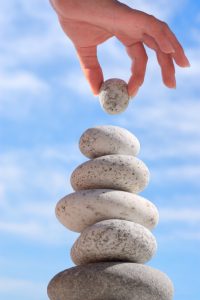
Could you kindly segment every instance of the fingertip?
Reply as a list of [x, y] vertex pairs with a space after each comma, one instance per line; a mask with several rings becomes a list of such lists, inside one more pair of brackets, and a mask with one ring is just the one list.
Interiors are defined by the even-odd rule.
[[84, 73], [86, 78], [89, 83], [91, 90], [94, 96], [98, 96], [100, 91], [101, 86], [103, 82], [103, 75], [101, 69], [87, 69], [89, 70], [84, 70]]
[[139, 90], [139, 89], [141, 86], [143, 82], [144, 81], [140, 79], [142, 78], [135, 76], [131, 76], [131, 77], [128, 83], [128, 93], [130, 97], [131, 98], [135, 97]]
[[138, 92], [139, 88], [138, 86], [129, 86], [128, 84], [128, 94], [130, 98], [130, 99], [135, 97]]
[[187, 57], [185, 56], [184, 66], [182, 67], [190, 67], [191, 65]]
[[183, 68], [187, 68], [191, 66], [189, 61], [185, 55], [178, 55], [178, 53], [174, 54], [176, 55], [172, 55], [172, 56], [175, 61], [177, 65]]
[[165, 86], [166, 86], [171, 89], [176, 89], [176, 80], [174, 77], [173, 79], [171, 78], [169, 79], [165, 79], [164, 82]]

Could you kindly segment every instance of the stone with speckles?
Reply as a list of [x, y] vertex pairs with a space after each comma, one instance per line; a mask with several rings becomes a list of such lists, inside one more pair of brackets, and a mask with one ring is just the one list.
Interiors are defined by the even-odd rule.
[[157, 245], [155, 238], [150, 231], [143, 226], [134, 222], [116, 219], [115, 219], [101, 221], [86, 228], [75, 242], [71, 250], [71, 258], [76, 265], [85, 264], [93, 262], [110, 261], [127, 261], [139, 263], [144, 263], [151, 259], [151, 257], [156, 253]]
[[154, 204], [140, 196], [132, 193], [121, 191], [105, 189], [96, 189], [92, 190], [86, 190], [72, 193], [64, 197], [57, 203], [56, 210], [56, 216], [63, 225], [72, 231], [81, 232], [88, 226], [100, 221], [110, 219], [121, 219], [135, 222], [140, 224], [151, 230], [153, 228], [157, 225], [159, 217], [158, 211]]
[[48, 286], [48, 295], [51, 300], [78, 300], [82, 299], [87, 300], [165, 300], [172, 300], [174, 291], [173, 285], [169, 277], [160, 271], [149, 266], [135, 263], [111, 262], [105, 262], [101, 263], [95, 263], [73, 267], [57, 274], [50, 282]]
[[125, 129], [117, 126], [107, 125], [99, 126], [87, 129], [82, 135], [79, 142], [79, 146], [80, 150], [86, 157], [90, 158], [94, 158], [106, 155], [115, 154], [120, 154], [131, 155], [136, 156], [139, 152], [140, 148], [140, 144], [138, 140], [132, 133]]
[[129, 98], [128, 92], [127, 83], [123, 80], [115, 78], [107, 80], [102, 84], [102, 85], [100, 89], [99, 96], [100, 103], [103, 110], [107, 112], [109, 114], [118, 114], [124, 111], [128, 107], [130, 96]]
[[141, 192], [147, 185], [149, 181], [149, 171], [145, 164], [142, 161], [135, 157], [127, 155], [108, 155], [100, 157], [88, 161], [78, 166], [73, 172], [71, 176], [71, 185], [75, 191], [89, 189], [112, 189], [121, 190], [129, 192], [136, 193]]

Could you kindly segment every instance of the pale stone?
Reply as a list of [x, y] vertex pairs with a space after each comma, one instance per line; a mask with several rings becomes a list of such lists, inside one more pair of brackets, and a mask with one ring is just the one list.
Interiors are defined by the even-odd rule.
[[90, 158], [94, 158], [106, 155], [114, 154], [118, 154], [131, 155], [136, 156], [139, 152], [140, 148], [140, 144], [138, 140], [132, 133], [125, 129], [117, 126], [106, 125], [104, 126], [99, 126], [92, 128], [87, 129], [80, 138], [79, 145], [80, 150], [86, 157]]
[[60, 222], [69, 229], [78, 232], [82, 232], [86, 227], [103, 220], [112, 219], [121, 219], [135, 222], [140, 224], [151, 230], [153, 228], [157, 225], [159, 217], [158, 210], [153, 203], [138, 195], [132, 193], [121, 191], [105, 189], [95, 189], [93, 190], [85, 190], [69, 194], [63, 198], [57, 203], [56, 210], [56, 215]]
[[129, 101], [128, 89], [127, 84], [124, 80], [114, 78], [112, 79], [106, 80], [102, 85], [100, 89], [99, 98], [101, 106], [104, 110], [105, 111], [110, 114], [117, 114], [122, 112], [128, 107]]
[[71, 185], [75, 191], [89, 189], [113, 189], [126, 191], [130, 192], [135, 193], [141, 192], [147, 185], [149, 181], [149, 171], [145, 164], [142, 161], [135, 157], [126, 155], [106, 155], [86, 162], [77, 167], [73, 172], [71, 176]]
[[51, 300], [129, 300], [172, 300], [174, 291], [173, 284], [167, 275], [158, 270], [145, 265], [133, 263], [107, 262], [102, 263], [96, 263], [74, 267], [66, 270], [56, 275], [50, 282], [48, 286], [48, 295]]
[[99, 222], [86, 228], [81, 234], [74, 244], [71, 250], [71, 258], [76, 265], [94, 262], [109, 261], [127, 261], [139, 263], [144, 263], [151, 259], [155, 253], [157, 248], [157, 244], [155, 238], [150, 231], [143, 226], [130, 221], [116, 219], [112, 219]]

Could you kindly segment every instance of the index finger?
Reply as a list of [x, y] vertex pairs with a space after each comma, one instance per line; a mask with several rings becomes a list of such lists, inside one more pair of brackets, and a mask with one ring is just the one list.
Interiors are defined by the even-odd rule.
[[135, 96], [135, 95], [142, 84], [144, 80], [146, 69], [147, 62], [148, 58], [144, 47], [142, 43], [139, 42], [129, 46], [126, 46], [126, 50], [128, 54], [132, 60], [132, 66], [131, 68], [132, 74], [129, 80], [128, 85], [128, 92], [131, 97]]

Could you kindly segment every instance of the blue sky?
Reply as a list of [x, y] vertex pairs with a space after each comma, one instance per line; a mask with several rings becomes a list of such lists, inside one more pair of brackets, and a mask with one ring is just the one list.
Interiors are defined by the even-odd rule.
[[[54, 208], [59, 199], [72, 191], [69, 182], [70, 174], [76, 166], [86, 160], [78, 151], [78, 139], [85, 129], [95, 125], [112, 124], [127, 128], [137, 136], [141, 143], [141, 152], [139, 156], [149, 167], [151, 174], [150, 185], [141, 193], [158, 206], [160, 213], [160, 222], [154, 233], [158, 241], [158, 253], [148, 264], [167, 273], [175, 284], [175, 300], [200, 300], [200, 183], [200, 87], [199, 83], [200, 71], [200, 14], [198, 1], [181, 0], [177, 1], [160, 0], [156, 1], [126, 1], [129, 5], [153, 14], [168, 23], [183, 44], [191, 63], [191, 69], [177, 69], [177, 90], [168, 90], [161, 82], [160, 72], [153, 53], [149, 51], [149, 63], [144, 85], [125, 113], [117, 116], [106, 115], [101, 109], [97, 98], [91, 94], [89, 87], [82, 74], [73, 46], [61, 30], [56, 17], [48, 1], [34, 0], [11, 0], [0, 2], [0, 180], [0, 300], [47, 300], [46, 287], [50, 279], [58, 272], [73, 265], [69, 256], [70, 249], [78, 234], [68, 231], [55, 219]], [[105, 78], [118, 77], [128, 81], [130, 73], [130, 61], [123, 48], [114, 38], [98, 48], [99, 56], [104, 72]]]

